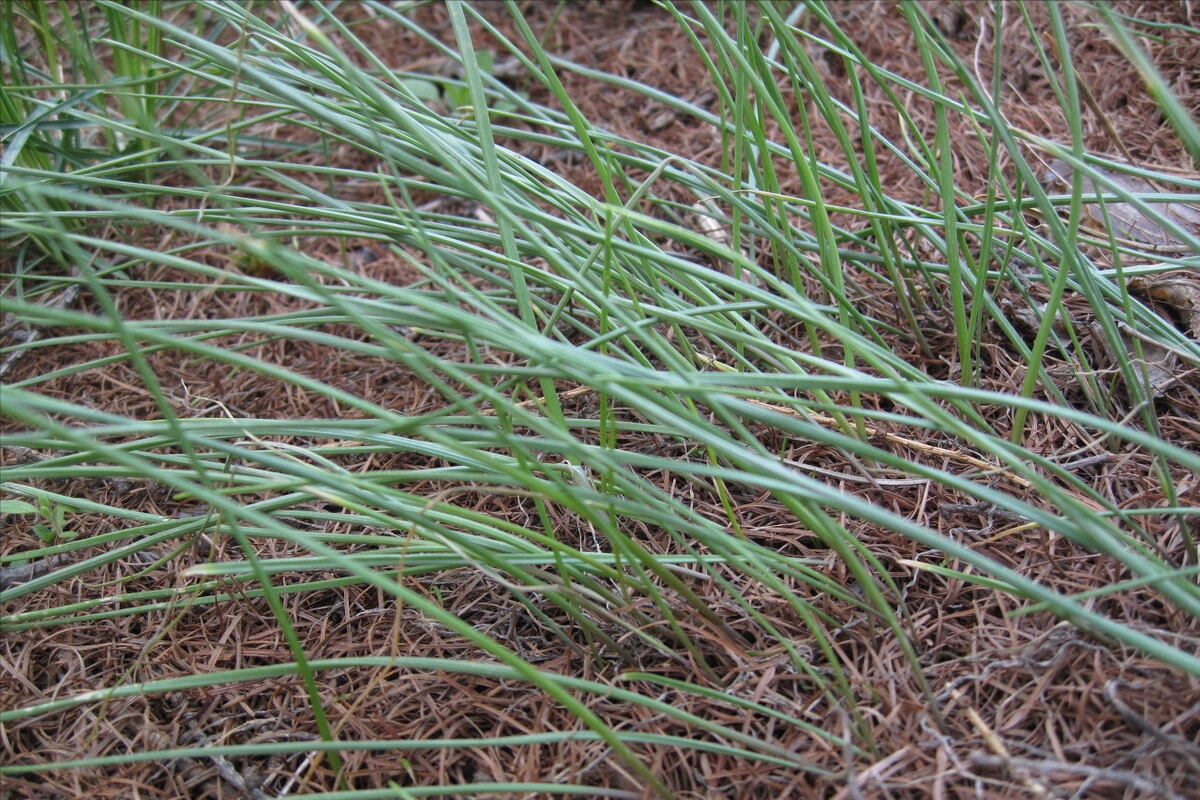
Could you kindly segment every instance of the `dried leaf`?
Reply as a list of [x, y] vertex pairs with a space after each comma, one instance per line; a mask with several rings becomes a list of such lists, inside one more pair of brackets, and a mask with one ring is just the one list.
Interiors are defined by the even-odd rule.
[[[1143, 359], [1133, 359], [1133, 366], [1145, 384], [1149, 386], [1153, 397], [1160, 397], [1169, 385], [1175, 382], [1179, 371], [1179, 360], [1177, 354], [1155, 343], [1142, 340], [1141, 345]], [[1133, 351], [1131, 337], [1123, 336], [1126, 347]]]
[[[1005, 316], [1014, 326], [1017, 331], [1031, 340], [1037, 333], [1040, 327], [1041, 320], [1046, 308], [1044, 304], [1035, 309], [1028, 306], [1018, 306], [1007, 298], [1001, 298], [1001, 307]], [[1065, 332], [1060, 320], [1056, 319], [1052, 326], [1056, 333], [1061, 333]]]
[[[1143, 338], [1137, 345], [1129, 334], [1122, 333], [1121, 341], [1141, 384], [1149, 387], [1153, 398], [1160, 398], [1169, 386], [1176, 381], [1179, 373], [1179, 358], [1175, 352]], [[1099, 323], [1091, 323], [1093, 336], [1113, 364], [1118, 360]], [[1142, 358], [1135, 356], [1140, 345]]]
[[1131, 291], [1174, 310], [1193, 338], [1200, 340], [1200, 272], [1188, 270], [1150, 278], [1140, 277], [1130, 280], [1129, 287]]
[[[1112, 234], [1117, 238], [1136, 241], [1160, 248], [1178, 249], [1185, 246], [1180, 240], [1156, 223], [1149, 219], [1130, 203], [1108, 202], [1104, 203], [1085, 203], [1084, 207], [1089, 216], [1102, 226], [1110, 224]], [[1193, 235], [1200, 236], [1200, 211], [1194, 206], [1178, 202], [1154, 203], [1161, 211], [1162, 215]], [[1143, 180], [1093, 167], [1094, 172], [1103, 175], [1108, 185], [1117, 186], [1132, 194], [1159, 194], [1154, 186]], [[1072, 184], [1074, 169], [1061, 160], [1054, 160], [1043, 177], [1047, 187], [1056, 190], [1069, 189]], [[1086, 175], [1081, 182], [1083, 199], [1100, 194], [1112, 194], [1111, 190], [1097, 186]]]

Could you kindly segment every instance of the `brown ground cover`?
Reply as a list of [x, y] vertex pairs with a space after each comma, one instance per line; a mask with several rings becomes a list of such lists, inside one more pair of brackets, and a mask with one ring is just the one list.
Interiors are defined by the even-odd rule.
[[[643, 672], [741, 690], [756, 711], [647, 684], [641, 688], [698, 716], [733, 724], [817, 765], [827, 775], [745, 762], [721, 753], [639, 743], [634, 749], [679, 798], [1025, 797], [1180, 798], [1200, 796], [1200, 682], [1136, 653], [1101, 642], [1043, 612], [1014, 617], [1005, 596], [911, 567], [923, 550], [912, 542], [849, 519], [853, 531], [900, 584], [929, 690], [922, 686], [898, 643], [863, 615], [798, 584], [790, 587], [840, 624], [832, 643], [856, 693], [862, 726], [855, 730], [844, 706], [812, 693], [810, 679], [712, 581], [693, 587], [725, 625], [695, 619], [691, 634], [704, 663], [631, 644], [627, 658]], [[126, 682], [290, 660], [288, 647], [264, 600], [250, 598], [213, 607], [171, 608], [92, 621], [85, 625], [6, 632], [0, 645], [1, 700], [5, 709]], [[251, 684], [120, 699], [3, 726], [0, 747], [5, 762], [47, 761], [192, 744], [313, 739], [315, 726], [302, 682], [287, 675]], [[577, 719], [523, 682], [478, 675], [402, 671], [378, 664], [321, 676], [324, 701], [337, 734], [351, 740], [493, 737], [579, 727]], [[648, 2], [521, 3], [534, 30], [551, 29], [546, 47], [588, 67], [633, 78], [699, 104], [714, 103], [709, 74], [669, 14]], [[1111, 560], [1036, 530], [1025, 530], [940, 486], [856, 482], [853, 468], [832, 451], [793, 444], [788, 456], [845, 475], [840, 488], [940, 531], [970, 533], [996, 559], [1063, 592], [1078, 593], [1120, 580]], [[358, 788], [509, 781], [576, 782], [608, 790], [601, 796], [641, 797], [641, 782], [600, 742], [546, 745], [403, 752], [352, 751], [344, 755], [344, 775]], [[0, 798], [236, 798], [333, 790], [329, 761], [298, 756], [272, 761], [185, 760], [5, 779]], [[352, 583], [285, 597], [288, 613], [311, 659], [412, 655], [467, 659], [481, 655], [440, 625], [362, 585]], [[1069, 7], [1075, 62], [1101, 113], [1084, 113], [1086, 147], [1168, 169], [1194, 170], [1137, 75], [1080, 8]], [[625, 665], [564, 644], [546, 623], [568, 621], [548, 602], [539, 620], [487, 575], [464, 570], [422, 578], [416, 585], [544, 670], [629, 688]], [[173, 399], [181, 414], [229, 413], [258, 418], [336, 417], [353, 411], [258, 375], [233, 381], [224, 369], [164, 352], [150, 358], [164, 385], [188, 387]], [[718, 133], [644, 98], [564, 71], [561, 77], [581, 111], [600, 128], [703, 162], [719, 164], [722, 144]], [[430, 410], [441, 397], [380, 359], [335, 357], [317, 343], [279, 341], [254, 344], [248, 352], [407, 414]], [[89, 596], [112, 596], [184, 584], [187, 564], [220, 558], [222, 543], [198, 542], [161, 565], [141, 558], [115, 562], [9, 604], [4, 614], [26, 613]], [[245, 316], [299, 308], [295, 301], [258, 294], [211, 294], [183, 289], [121, 292], [116, 297], [127, 318]], [[748, 538], [821, 563], [831, 580], [849, 584], [854, 577], [772, 498], [731, 486], [735, 512]], [[891, 2], [834, 5], [859, 34], [857, 45], [878, 65], [921, 82], [925, 73], [905, 22]], [[41, 391], [133, 416], [158, 413], [129, 364], [122, 362], [44, 383]], [[1068, 139], [1057, 103], [1035, 60], [1014, 47], [1004, 72], [1019, 90], [1004, 110], [1015, 124], [1055, 140]], [[1132, 447], [1079, 468], [1091, 489], [1149, 506], [1162, 491], [1149, 455]], [[1145, 589], [1096, 598], [1109, 615], [1196, 649], [1200, 626]], [[190, 513], [165, 488], [144, 483], [82, 479], [57, 483], [56, 491], [166, 516]], [[1186, 104], [1200, 115], [1200, 41], [1170, 33], [1150, 53]], [[948, 378], [951, 366], [935, 356], [955, 336], [944, 304], [931, 303], [924, 319], [927, 350], [911, 337], [896, 337], [895, 350], [934, 375]], [[946, 2], [926, 8], [969, 60], [990, 14], [984, 4]], [[423, 43], [380, 24], [356, 29], [394, 69], [420, 69], [438, 56]], [[705, 737], [638, 706], [592, 696], [592, 710], [615, 729]], [[80, 341], [28, 354], [7, 379], [17, 380], [107, 354], [115, 344]], [[1160, 416], [1162, 436], [1193, 451], [1200, 443], [1195, 389], [1174, 389]], [[530, 512], [521, 498], [430, 481], [414, 491], [457, 494], [462, 505], [518, 522]], [[953, 463], [954, 443], [936, 433], [881, 428], [878, 437], [911, 457]], [[786, 602], [730, 572], [778, 630], [804, 648], [809, 633]], [[1024, 376], [1015, 356], [998, 338], [985, 351], [984, 387], [1015, 390]], [[1120, 2], [1117, 9], [1147, 23], [1197, 26], [1191, 3]], [[1047, 457], [1083, 447], [1078, 431], [1061, 421], [1035, 419], [1030, 424]], [[959, 186], [984, 188], [988, 161], [965, 129], [954, 169]], [[866, 274], [850, 276], [865, 313], [900, 324], [894, 302]], [[838, 748], [769, 716], [774, 707], [854, 739], [862, 751]], [[928, 192], [906, 168], [885, 161], [880, 168], [898, 199], [928, 204]], [[417, 454], [345, 460], [350, 469], [418, 469], [438, 462]], [[397, 257], [378, 250], [368, 265], [375, 276], [403, 284], [415, 276]], [[665, 488], [695, 493], [690, 502], [699, 513], [723, 519], [722, 498], [662, 477]], [[603, 190], [589, 166], [559, 160], [555, 169], [595, 194]], [[663, 531], [629, 522], [651, 551], [676, 552], [677, 544]], [[433, 5], [413, 12], [452, 45], [445, 8]], [[836, 164], [843, 151], [830, 131], [816, 130], [819, 159]], [[74, 526], [88, 536], [117, 529], [113, 519], [83, 515]], [[625, 449], [657, 451], [678, 445], [649, 434], [620, 443]], [[30, 533], [10, 518], [4, 553], [28, 548]], [[593, 534], [564, 516], [562, 531], [568, 544]], [[794, 168], [781, 160], [782, 191], [800, 194]], [[595, 414], [595, 399], [581, 393], [569, 415]], [[1191, 506], [1198, 501], [1196, 476], [1177, 476]], [[296, 555], [284, 542], [265, 541], [264, 557]], [[1180, 531], [1163, 522], [1161, 547], [1177, 549]], [[909, 112], [932, 130], [931, 112], [914, 97]], [[852, 205], [856, 198], [830, 184], [830, 203]], [[512, 30], [503, 6], [490, 6], [499, 29]], [[829, 60], [827, 81], [845, 82], [843, 66]], [[311, 253], [338, 252], [333, 242], [311, 241]], [[813, 651], [813, 670], [829, 670], [824, 654]], [[5, 464], [28, 455], [5, 450]], [[366, 12], [350, 4], [348, 20]]]

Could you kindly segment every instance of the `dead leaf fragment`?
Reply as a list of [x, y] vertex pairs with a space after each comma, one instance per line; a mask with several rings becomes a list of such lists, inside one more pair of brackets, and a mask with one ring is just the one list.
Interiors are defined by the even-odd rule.
[[[1139, 337], [1136, 344], [1133, 337], [1123, 331], [1118, 344], [1124, 347], [1139, 382], [1150, 390], [1150, 396], [1156, 399], [1163, 396], [1170, 385], [1176, 382], [1181, 371], [1178, 356], [1175, 352], [1144, 337]], [[1091, 327], [1092, 335], [1110, 362], [1115, 364], [1118, 360], [1113, 349], [1113, 344], [1105, 335], [1103, 329], [1098, 322], [1092, 322]], [[1141, 349], [1141, 358], [1137, 357], [1139, 345]]]
[[[1169, 250], [1191, 249], [1173, 234], [1148, 218], [1131, 203], [1115, 202], [1085, 202], [1084, 208], [1089, 217], [1103, 228], [1107, 225], [1116, 238], [1136, 241]], [[1094, 171], [1105, 179], [1099, 188], [1089, 177], [1083, 176], [1081, 182], [1083, 200], [1099, 195], [1113, 194], [1113, 186], [1131, 194], [1156, 194], [1161, 193], [1149, 182], [1093, 166]], [[1193, 236], [1200, 236], [1200, 211], [1195, 206], [1179, 202], [1156, 203], [1152, 204], [1165, 217]], [[1053, 160], [1043, 176], [1047, 188], [1055, 191], [1070, 190], [1075, 169], [1060, 160]]]
[[1132, 278], [1129, 282], [1129, 290], [1134, 293], [1171, 308], [1194, 339], [1200, 340], [1200, 271], [1183, 270], [1160, 276]]

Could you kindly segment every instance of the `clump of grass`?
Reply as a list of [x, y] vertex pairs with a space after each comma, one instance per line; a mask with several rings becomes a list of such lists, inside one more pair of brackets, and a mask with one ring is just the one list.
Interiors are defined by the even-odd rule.
[[[1154, 256], [1142, 275], [1195, 263], [1196, 233], [1177, 229], [1190, 253], [1147, 254], [1129, 242], [1087, 240], [1080, 231], [1083, 183], [1060, 195], [1042, 188], [1035, 152], [1062, 159], [1118, 200], [1171, 227], [1153, 203], [1109, 182], [1081, 146], [1079, 98], [1059, 9], [1038, 58], [1053, 60], [1072, 142], [1046, 142], [1007, 124], [996, 102], [1002, 82], [983, 83], [915, 5], [903, 6], [929, 75], [920, 87], [869, 64], [827, 7], [805, 3], [803, 27], [774, 4], [668, 7], [708, 60], [719, 99], [715, 113], [617, 76], [589, 72], [546, 51], [514, 6], [515, 41], [469, 5], [448, 6], [456, 49], [440, 44], [401, 7], [366, 3], [372, 17], [434, 43], [461, 64], [461, 78], [395, 74], [331, 5], [262, 7], [207, 3], [130, 6], [100, 1], [94, 13], [14, 2], [5, 7], [3, 210], [5, 313], [43, 336], [4, 353], [106, 344], [98, 354], [4, 384], [5, 445], [39, 454], [3, 470], [9, 511], [39, 513], [49, 539], [6, 551], [2, 564], [53, 563], [46, 573], [0, 591], [7, 606], [143, 553], [182, 564], [191, 542], [232, 541], [237, 556], [188, 565], [177, 585], [129, 594], [116, 610], [102, 594], [5, 613], [10, 633], [263, 599], [286, 640], [290, 662], [141, 680], [5, 708], [5, 725], [108, 702], [299, 675], [321, 742], [171, 749], [2, 766], [10, 774], [156, 759], [323, 751], [337, 772], [340, 754], [364, 748], [471, 748], [476, 740], [344, 741], [327, 711], [326, 675], [371, 667], [493, 677], [535, 686], [578, 718], [579, 729], [539, 731], [527, 744], [601, 740], [645, 786], [668, 791], [636, 747], [665, 743], [823, 774], [827, 771], [779, 742], [659, 700], [660, 692], [715, 698], [835, 747], [869, 753], [874, 744], [823, 597], [850, 608], [896, 644], [937, 715], [897, 568], [857, 534], [866, 526], [925, 548], [908, 569], [1005, 594], [1022, 614], [1045, 610], [1113, 647], [1126, 646], [1193, 676], [1200, 664], [1188, 643], [1104, 611], [1103, 595], [1144, 589], [1188, 620], [1200, 613], [1186, 481], [1200, 471], [1197, 453], [1158, 435], [1154, 398], [1123, 331], [1196, 361], [1197, 345], [1128, 293], [1126, 264]], [[875, 488], [921, 481], [939, 496], [987, 506], [1018, 529], [1065, 540], [1111, 561], [1121, 582], [1074, 596], [1025, 573], [1019, 564], [845, 486], [789, 455], [799, 443], [818, 443]], [[312, 658], [289, 613], [289, 595], [364, 584], [472, 645], [472, 657]], [[633, 689], [545, 669], [413, 583], [419, 576], [480, 572], [568, 647], [615, 665]], [[606, 133], [580, 113], [556, 71], [569, 70], [652, 98], [721, 130], [727, 152], [719, 169]], [[819, 698], [847, 710], [847, 735], [814, 727], [800, 711], [765, 707], [727, 687], [706, 661], [706, 635], [749, 641], [735, 610]], [[1032, 421], [1087, 436], [1108, 452], [1137, 452], [1154, 466], [1167, 504], [1126, 502], [1085, 481], [1030, 430]], [[302, 418], [249, 418], [221, 399], [183, 398], [161, 371], [163, 357], [304, 393], [339, 412]], [[274, 342], [321, 348], [332, 359], [362, 360], [422, 386], [437, 402], [414, 414], [261, 353]], [[901, 93], [916, 92], [932, 111], [932, 132], [908, 118], [906, 139], [888, 139], [871, 126], [866, 87], [853, 78], [848, 101], [824, 88], [814, 53], [830, 53], [889, 93], [895, 115], [909, 115]], [[746, 493], [767, 496], [840, 565], [835, 581], [818, 561], [765, 545], [734, 508]], [[133, 319], [121, 310], [132, 292], [278, 298], [282, 311], [236, 316], [173, 313]], [[52, 489], [77, 479], [144, 482], [201, 514], [164, 515]], [[921, 317], [934, 308], [951, 321], [954, 373], [937, 379], [894, 348], [898, 337], [929, 349]], [[120, 365], [141, 410], [103, 407], [46, 388]], [[613, 729], [593, 707], [600, 697], [643, 707], [701, 735], [665, 737]], [[553, 103], [538, 104], [492, 75], [471, 48], [471, 32], [485, 29]], [[967, 120], [991, 162], [985, 194], [955, 184], [953, 121]], [[604, 187], [596, 198], [519, 152], [532, 141], [580, 155]], [[982, 351], [992, 330], [1026, 362], [1025, 382], [1011, 390], [990, 389]], [[1066, 296], [1081, 297], [1116, 359], [1114, 380], [1099, 379]], [[378, 242], [417, 277], [399, 286], [358, 267], [350, 255], [359, 241]], [[929, 203], [893, 197], [878, 164], [898, 159], [928, 187]], [[455, 502], [466, 492], [528, 501], [524, 523]], [[893, 293], [899, 313], [886, 321], [858, 302], [866, 280]], [[759, 594], [774, 596], [807, 633], [803, 647], [760, 607]], [[819, 160], [811, 143], [821, 128], [843, 142], [846, 169]], [[696, 665], [687, 682], [647, 669], [647, 653]], [[684, 196], [732, 233], [721, 241], [689, 222]], [[1101, 18], [1169, 99], [1119, 20], [1100, 8]], [[998, 297], [1017, 292], [1037, 316], [1029, 333]], [[79, 513], [111, 520], [104, 533], [63, 536]], [[1085, 400], [1067, 399], [1052, 364], [1071, 364]], [[400, 452], [430, 464], [411, 471], [370, 467]], [[430, 103], [428, 86], [446, 85], [469, 109]], [[941, 443], [923, 460], [900, 448], [934, 432]], [[1200, 149], [1194, 120], [1170, 114], [1187, 148]], [[591, 532], [592, 550], [562, 536], [566, 519]], [[830, 185], [857, 198], [853, 207], [823, 202]], [[664, 441], [663, 454], [626, 448], [629, 439]], [[794, 169], [803, 193], [789, 193], [781, 164]], [[638, 537], [645, 528], [673, 546], [669, 553]], [[690, 499], [700, 493], [722, 511], [701, 513]], [[327, 241], [341, 242], [338, 258], [314, 255]], [[54, 302], [71, 286], [89, 303]], [[1166, 549], [1159, 532], [1174, 524], [1179, 534]], [[716, 585], [730, 606], [709, 605]]]

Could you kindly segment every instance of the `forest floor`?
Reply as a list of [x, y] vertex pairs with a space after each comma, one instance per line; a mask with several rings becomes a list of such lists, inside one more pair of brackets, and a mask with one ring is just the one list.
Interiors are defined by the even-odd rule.
[[[928, 657], [923, 689], [894, 640], [866, 628], [835, 643], [860, 697], [877, 698], [857, 739], [873, 743], [869, 754], [854, 754], [789, 728], [782, 746], [826, 770], [826, 777], [707, 752], [641, 743], [636, 750], [679, 798], [1029, 797], [1146, 798], [1200, 796], [1200, 681], [1126, 649], [1104, 644], [1045, 612], [1011, 616], [1004, 595], [961, 583], [925, 582], [913, 571], [905, 600], [913, 639]], [[63, 693], [185, 671], [288, 660], [289, 647], [262, 599], [210, 608], [117, 616], [75, 627], [5, 633], [2, 645], [6, 706], [28, 704], [49, 691], [22, 684], [20, 675], [50, 670]], [[7, 725], [0, 748], [4, 761], [30, 756], [30, 742], [42, 742], [41, 758], [235, 740], [283, 725], [300, 739], [312, 736], [303, 684], [292, 676], [224, 689], [112, 699], [101, 713], [44, 717]], [[382, 668], [324, 675], [327, 707], [340, 735], [361, 740], [530, 734], [573, 724], [565, 710], [528, 685], [490, 676], [395, 672]], [[628, 77], [705, 107], [716, 102], [709, 71], [673, 17], [648, 1], [520, 3], [530, 27], [546, 32], [546, 50], [605, 73]], [[344, 754], [344, 772], [363, 788], [423, 775], [444, 784], [565, 779], [595, 785], [602, 796], [641, 797], [642, 786], [594, 740], [540, 747], [467, 747], [403, 753], [360, 751]], [[220, 798], [283, 796], [278, 771], [293, 772], [292, 795], [327, 790], [324, 763], [235, 763], [214, 759], [7, 778], [0, 798]], [[1083, 115], [1086, 149], [1185, 173], [1195, 171], [1133, 66], [1120, 56], [1082, 6], [1065, 6], [1078, 80], [1095, 102]], [[387, 655], [472, 658], [471, 645], [362, 584], [295, 595], [288, 613], [310, 658]], [[743, 682], [755, 709], [690, 695], [688, 712], [763, 734], [772, 725], [760, 708], [788, 702], [818, 728], [851, 734], [845, 712], [825, 702], [806, 707], [802, 677], [788, 671], [782, 652], [750, 652], [716, 638], [704, 642], [706, 666], [680, 661], [645, 666], [681, 680]], [[514, 603], [505, 585], [465, 570], [413, 581], [478, 629], [492, 630], [541, 668], [620, 686], [622, 675], [564, 644]], [[644, 97], [566, 70], [559, 75], [579, 109], [597, 128], [717, 166], [724, 156], [720, 133]], [[254, 352], [404, 413], [422, 413], [441, 398], [375, 359], [326, 359], [315, 344], [282, 341], [258, 346]], [[977, 529], [1008, 532], [990, 547], [1049, 586], [1074, 595], [1112, 582], [1110, 563], [1066, 542], [1042, 540], [978, 509], [956, 509]], [[337, 415], [329, 402], [254, 375], [245, 380], [163, 359], [155, 369], [185, 381], [189, 392], [248, 418], [285, 419]], [[1162, 35], [1149, 54], [1186, 105], [1200, 115], [1200, 40], [1172, 34], [1172, 26], [1198, 25], [1193, 2], [1114, 4]], [[872, 64], [922, 83], [927, 75], [907, 24], [891, 2], [834, 3]], [[1001, 69], [1011, 88], [1004, 112], [1014, 125], [1064, 143], [1071, 136], [1037, 60], [1014, 45]], [[268, 314], [286, 309], [287, 298], [161, 290], [117, 297], [128, 317]], [[733, 495], [745, 534], [808, 558], [831, 558], [770, 496]], [[130, 414], [153, 400], [133, 393], [127, 363], [67, 376], [42, 388]], [[184, 580], [176, 570], [129, 562], [58, 585], [55, 592], [95, 595], [120, 578], [126, 592], [168, 588]], [[992, 36], [990, 4], [944, 2], [925, 6], [969, 64], [980, 41]], [[443, 57], [417, 38], [381, 24], [354, 28], [391, 68], [418, 72], [436, 68]], [[937, 528], [951, 498], [926, 498], [914, 487], [847, 482], [844, 490]], [[166, 515], [188, 513], [187, 505], [144, 485], [80, 481], [59, 489]], [[1090, 473], [1101, 490], [1136, 496], [1155, 491], [1157, 478], [1148, 459], [1110, 460]], [[17, 380], [104, 355], [114, 343], [83, 340], [28, 355], [8, 379]], [[611, 701], [592, 707], [613, 729], [680, 734], [676, 722], [657, 719], [644, 708]], [[1146, 603], [1107, 612], [1194, 642], [1200, 639], [1196, 621]], [[522, 143], [513, 146], [598, 197], [604, 189], [591, 164]], [[853, 520], [862, 542], [901, 575], [921, 547]], [[953, 168], [958, 186], [984, 188], [990, 161], [964, 129]], [[1164, 434], [1191, 448], [1200, 446], [1194, 393], [1163, 413]], [[918, 204], [929, 202], [930, 188], [885, 156], [879, 167], [895, 198]], [[362, 260], [381, 280], [412, 281], [412, 269], [377, 243], [363, 242]], [[491, 515], [519, 519], [527, 513], [519, 497], [467, 493], [455, 501]], [[1017, 392], [1023, 373], [1008, 369], [997, 342], [988, 388]], [[844, 150], [831, 131], [817, 129], [811, 144], [820, 160], [839, 166]], [[445, 6], [413, 10], [452, 47], [454, 40]], [[893, 346], [930, 371], [949, 376], [950, 364], [922, 356], [909, 338], [898, 337]], [[930, 314], [926, 336], [934, 349], [955, 337], [946, 317]], [[864, 310], [886, 319], [892, 300], [863, 285]], [[66, 602], [37, 592], [4, 609], [10, 614]], [[1080, 445], [1048, 430], [1044, 451], [1064, 454]], [[779, 164], [781, 192], [803, 195], [798, 175]], [[849, 82], [842, 64], [822, 61], [830, 87]], [[661, 449], [661, 436], [621, 441], [626, 449]], [[309, 250], [322, 258], [341, 252], [342, 243], [312, 241]], [[505, 7], [487, 4], [500, 31], [513, 32]], [[855, 197], [830, 184], [830, 204], [853, 205]], [[421, 468], [434, 462], [411, 455], [387, 468]], [[812, 462], [850, 474], [847, 467], [814, 450]], [[894, 140], [906, 136], [898, 119], [879, 119]], [[90, 536], [112, 521], [76, 519]], [[1010, 19], [1014, 43], [1028, 39], [1017, 14]], [[594, 401], [582, 395], [571, 415], [594, 413]], [[911, 115], [921, 125], [927, 108], [914, 96]], [[290, 555], [282, 543], [266, 543], [264, 555]], [[346, 20], [363, 20], [365, 9], [347, 3]], [[486, 32], [478, 31], [477, 49], [495, 49]], [[456, 489], [430, 482], [430, 497]], [[829, 559], [831, 577], [852, 581]], [[1033, 25], [1045, 10], [1031, 3]], [[18, 530], [4, 547], [21, 546]]]

